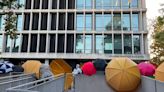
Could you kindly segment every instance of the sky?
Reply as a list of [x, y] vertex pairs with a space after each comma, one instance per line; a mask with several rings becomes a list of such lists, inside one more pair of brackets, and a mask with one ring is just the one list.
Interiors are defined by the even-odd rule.
[[[158, 10], [160, 9], [160, 5], [161, 3], [164, 3], [164, 0], [146, 0], [146, 8], [147, 8], [147, 20], [154, 19], [161, 14], [160, 14]], [[152, 30], [149, 30], [149, 24], [148, 21], [147, 22], [148, 23], [148, 28], [147, 28], [149, 32], [149, 34], [148, 34], [148, 45], [149, 45], [149, 52], [150, 52], [150, 46], [152, 42], [151, 34], [152, 34]], [[151, 54], [151, 53], [150, 54]], [[150, 55], [151, 56], [151, 55]]]

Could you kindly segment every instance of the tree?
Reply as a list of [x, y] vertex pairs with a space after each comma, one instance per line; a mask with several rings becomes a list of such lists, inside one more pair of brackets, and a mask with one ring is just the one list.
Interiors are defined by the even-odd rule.
[[[164, 61], [159, 59], [162, 57], [164, 57], [164, 14], [162, 11], [161, 16], [158, 16], [153, 25], [153, 31], [154, 31], [152, 35], [153, 41], [152, 45], [151, 46], [152, 52], [154, 56], [152, 59], [152, 62], [158, 65], [162, 63], [163, 61], [164, 63]], [[161, 8], [160, 11], [162, 10]]]
[[16, 12], [15, 14], [14, 10], [19, 8], [23, 5], [21, 5], [16, 1], [18, 0], [0, 0], [0, 6], [3, 10], [4, 15], [5, 13], [5, 19], [4, 17], [5, 23], [2, 25], [5, 25], [4, 29], [7, 35], [10, 35], [11, 40], [12, 39], [16, 39], [17, 37], [16, 30], [17, 32], [17, 24], [16, 26], [17, 19]]

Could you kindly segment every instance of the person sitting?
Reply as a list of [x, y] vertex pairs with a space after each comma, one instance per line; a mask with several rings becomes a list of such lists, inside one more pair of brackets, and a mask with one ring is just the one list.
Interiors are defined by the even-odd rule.
[[82, 72], [82, 71], [79, 64], [76, 64], [76, 68], [74, 69], [72, 73], [74, 76], [78, 74], [81, 74]]

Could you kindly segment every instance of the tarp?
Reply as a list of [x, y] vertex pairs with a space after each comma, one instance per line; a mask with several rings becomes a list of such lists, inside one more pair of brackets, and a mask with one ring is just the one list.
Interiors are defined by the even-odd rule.
[[164, 61], [163, 63], [159, 65], [155, 72], [155, 79], [160, 81], [164, 82]]

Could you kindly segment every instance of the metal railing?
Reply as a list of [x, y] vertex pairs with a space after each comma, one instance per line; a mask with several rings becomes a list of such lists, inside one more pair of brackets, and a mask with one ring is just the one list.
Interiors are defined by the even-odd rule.
[[63, 92], [64, 90], [64, 81], [65, 77], [62, 73], [62, 75], [60, 74], [59, 76], [55, 77], [54, 76], [46, 78], [31, 82], [20, 85], [10, 88], [7, 89], [6, 92]]
[[[0, 92], [5, 92], [6, 89], [12, 87], [19, 85], [23, 85], [22, 84], [30, 82], [35, 80], [34, 75], [32, 74], [19, 74], [21, 75], [16, 75], [8, 76], [0, 78], [1, 79], [0, 86]], [[3, 80], [4, 78], [4, 82]]]

